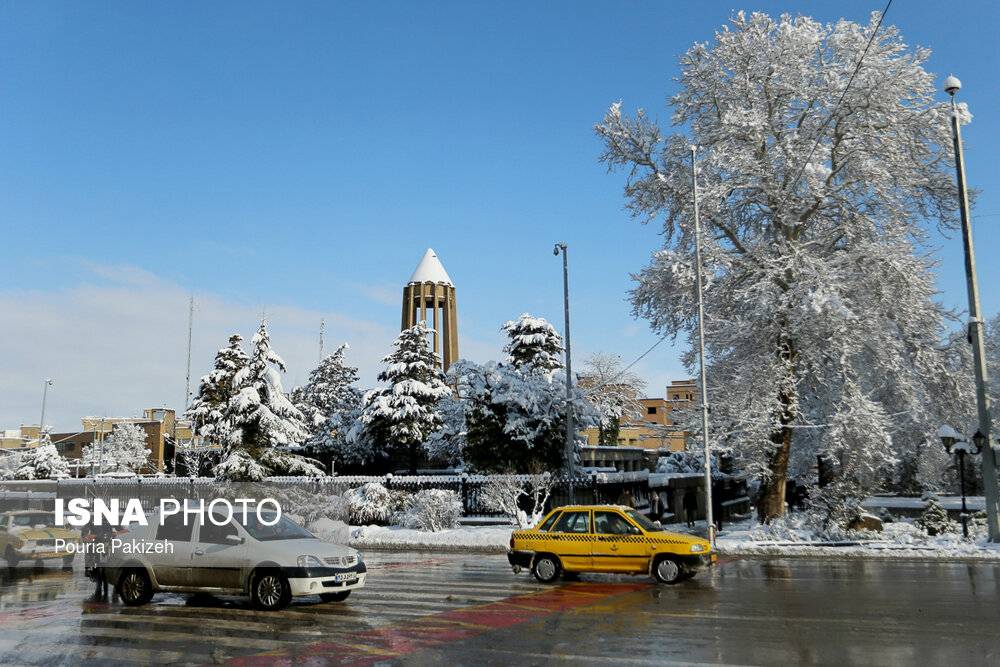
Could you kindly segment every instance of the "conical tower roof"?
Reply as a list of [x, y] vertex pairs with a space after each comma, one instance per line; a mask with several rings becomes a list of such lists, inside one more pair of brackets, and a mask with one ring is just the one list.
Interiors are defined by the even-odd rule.
[[440, 283], [450, 286], [454, 286], [450, 278], [433, 249], [428, 248], [423, 257], [410, 278], [409, 284], [418, 283]]

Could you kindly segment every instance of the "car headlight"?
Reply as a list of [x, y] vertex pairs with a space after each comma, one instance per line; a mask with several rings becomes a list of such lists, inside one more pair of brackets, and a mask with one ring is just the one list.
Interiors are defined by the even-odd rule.
[[323, 562], [315, 556], [309, 555], [300, 555], [297, 560], [298, 567], [309, 568], [320, 568], [324, 567]]
[[695, 543], [690, 546], [690, 551], [693, 553], [699, 553], [705, 551], [705, 547], [701, 544]]

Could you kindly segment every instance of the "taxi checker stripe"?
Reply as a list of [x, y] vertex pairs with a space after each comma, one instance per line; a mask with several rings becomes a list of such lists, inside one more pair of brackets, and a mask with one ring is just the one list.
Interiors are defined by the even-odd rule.
[[575, 541], [594, 542], [599, 541], [607, 543], [612, 542], [644, 543], [649, 544], [683, 544], [683, 541], [664, 538], [657, 538], [642, 536], [619, 536], [580, 534], [560, 534], [556, 535], [546, 534], [520, 534], [515, 536], [515, 539], [529, 541], [545, 541], [549, 540], [558, 541]]

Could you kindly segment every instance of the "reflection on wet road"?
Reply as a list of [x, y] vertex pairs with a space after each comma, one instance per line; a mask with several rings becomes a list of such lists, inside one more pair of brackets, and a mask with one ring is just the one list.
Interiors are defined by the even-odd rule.
[[271, 614], [252, 610], [245, 599], [158, 594], [151, 604], [137, 609], [89, 601], [92, 587], [81, 571], [0, 569], [0, 665], [173, 664], [293, 665], [455, 664], [858, 664], [883, 665], [1000, 663], [1000, 565], [794, 561], [732, 561], [677, 587], [656, 586], [644, 578], [593, 576], [555, 586], [541, 586], [528, 576], [511, 574], [503, 556], [369, 553], [370, 584], [343, 603], [320, 603], [318, 598], [301, 598], [285, 611]]

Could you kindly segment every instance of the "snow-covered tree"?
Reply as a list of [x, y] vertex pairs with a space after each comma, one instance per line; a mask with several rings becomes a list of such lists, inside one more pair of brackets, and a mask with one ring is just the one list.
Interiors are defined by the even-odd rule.
[[[521, 482], [514, 475], [492, 475], [480, 492], [479, 499], [484, 506], [509, 518], [522, 530], [536, 526], [545, 513], [545, 507], [551, 492], [553, 479], [548, 474], [535, 478], [539, 481], [528, 483]], [[531, 510], [525, 510], [521, 505], [530, 502]]]
[[[763, 481], [758, 515], [764, 520], [783, 514], [785, 482], [791, 465], [807, 470], [825, 440], [822, 432], [845, 406], [839, 399], [848, 378], [881, 411], [872, 411], [874, 433], [929, 433], [941, 422], [935, 406], [944, 398], [930, 391], [946, 369], [940, 346], [944, 331], [929, 258], [920, 253], [928, 217], [946, 226], [954, 222], [955, 202], [948, 109], [937, 101], [933, 76], [922, 68], [930, 52], [907, 47], [895, 27], [882, 27], [862, 62], [861, 56], [876, 26], [877, 14], [866, 27], [844, 20], [825, 25], [806, 17], [737, 14], [711, 43], [695, 43], [681, 59], [680, 91], [671, 99], [674, 126], [686, 128], [668, 136], [641, 111], [629, 119], [616, 102], [596, 129], [606, 144], [602, 161], [629, 174], [625, 191], [632, 214], [646, 222], [662, 218], [664, 244], [641, 273], [632, 295], [634, 311], [660, 333], [694, 337], [697, 324], [692, 213], [691, 145], [698, 145], [698, 182], [706, 282], [705, 300], [714, 433]], [[850, 89], [846, 85], [859, 61], [861, 66]], [[859, 438], [856, 446], [869, 447], [873, 439]], [[694, 345], [684, 360], [694, 367]]]
[[238, 334], [232, 334], [229, 339], [228, 346], [217, 351], [213, 370], [201, 378], [198, 394], [193, 400], [186, 413], [186, 417], [196, 425], [198, 434], [210, 441], [221, 444], [228, 440], [229, 433], [227, 428], [226, 415], [227, 407], [234, 394], [234, 378], [239, 371], [246, 367], [249, 360], [242, 346], [242, 337]]
[[561, 357], [563, 352], [562, 339], [556, 330], [547, 320], [524, 313], [516, 320], [506, 322], [501, 329], [510, 338], [504, 350], [508, 356], [508, 360], [516, 369], [530, 366], [549, 375], [564, 367]]
[[619, 356], [605, 353], [596, 353], [584, 361], [583, 371], [579, 375], [578, 385], [586, 397], [593, 405], [599, 417], [599, 445], [616, 445], [622, 420], [641, 419], [643, 410], [640, 400], [645, 389], [645, 382], [625, 368]]
[[21, 467], [23, 460], [23, 453], [15, 451], [0, 451], [0, 480], [10, 479], [14, 478], [17, 470]]
[[253, 481], [268, 475], [294, 475], [321, 476], [325, 474], [316, 462], [286, 451], [290, 448], [298, 448], [308, 435], [301, 412], [297, 410], [284, 393], [279, 372], [285, 372], [284, 362], [272, 349], [265, 321], [262, 321], [251, 343], [251, 351], [247, 364], [235, 374], [233, 380], [235, 392], [227, 404], [225, 414], [225, 427], [228, 431], [221, 462], [216, 469], [216, 476], [226, 480]]
[[311, 373], [306, 384], [292, 392], [292, 399], [296, 407], [304, 416], [314, 438], [328, 433], [326, 423], [329, 419], [354, 408], [360, 403], [361, 393], [354, 385], [359, 379], [358, 369], [346, 363], [345, 352], [350, 348], [345, 342], [331, 354], [325, 357]]
[[18, 468], [14, 473], [14, 478], [20, 480], [59, 479], [69, 477], [69, 467], [68, 462], [58, 451], [46, 436], [40, 445], [23, 454]]
[[422, 322], [401, 332], [394, 343], [394, 351], [382, 360], [386, 366], [377, 378], [388, 386], [369, 391], [365, 396], [361, 432], [356, 434], [357, 441], [374, 443], [386, 458], [405, 454], [410, 471], [415, 472], [418, 466], [421, 445], [442, 425], [439, 402], [452, 392], [443, 380], [438, 357], [430, 348], [428, 337], [431, 331]]
[[439, 402], [439, 411], [441, 416], [442, 424], [439, 429], [430, 434], [424, 444], [424, 449], [429, 461], [433, 464], [440, 464], [446, 466], [453, 466], [462, 462], [466, 435], [466, 422], [465, 417], [466, 401], [450, 393]]
[[84, 447], [82, 453], [82, 462], [98, 472], [128, 472], [137, 473], [150, 463], [151, 452], [147, 445], [147, 433], [142, 427], [131, 423], [116, 424], [102, 443], [97, 443]]
[[[466, 431], [463, 459], [473, 469], [488, 472], [527, 472], [537, 470], [555, 472], [565, 467], [565, 429], [566, 407], [565, 385], [530, 364], [521, 369], [509, 364], [490, 362], [481, 365], [461, 360], [449, 369], [457, 384], [458, 394], [464, 403]], [[572, 396], [575, 426], [581, 430], [597, 424], [597, 415], [592, 405], [575, 387]]]
[[852, 380], [843, 385], [843, 391], [828, 428], [824, 429], [821, 441], [821, 455], [840, 463], [835, 479], [813, 498], [811, 504], [819, 512], [823, 526], [845, 528], [862, 513], [861, 504], [868, 495], [878, 490], [891, 479], [887, 473], [896, 463], [889, 429], [889, 420], [882, 407], [863, 394]]

